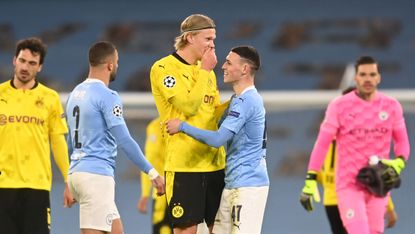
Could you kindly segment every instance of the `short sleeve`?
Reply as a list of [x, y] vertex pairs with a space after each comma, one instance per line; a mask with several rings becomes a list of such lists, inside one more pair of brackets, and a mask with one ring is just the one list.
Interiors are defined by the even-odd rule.
[[152, 68], [150, 76], [151, 78], [152, 85], [156, 87], [159, 91], [162, 96], [166, 98], [164, 99], [169, 99], [174, 96], [179, 92], [180, 92], [180, 87], [184, 85], [180, 80], [177, 73], [174, 72], [165, 65], [163, 66], [156, 63]]

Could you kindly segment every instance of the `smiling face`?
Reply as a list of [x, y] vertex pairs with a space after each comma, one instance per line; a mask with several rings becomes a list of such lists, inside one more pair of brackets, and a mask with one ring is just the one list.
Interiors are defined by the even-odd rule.
[[15, 85], [19, 86], [22, 85], [26, 85], [32, 82], [34, 82], [34, 80], [38, 72], [40, 72], [42, 68], [42, 65], [40, 65], [40, 54], [36, 53], [31, 53], [33, 52], [28, 49], [24, 49], [19, 52], [19, 53], [13, 60], [13, 64], [15, 68], [14, 71], [15, 73], [14, 78]]
[[381, 80], [381, 76], [378, 70], [378, 67], [376, 63], [371, 63], [373, 64], [362, 64], [358, 66], [355, 77], [356, 87], [359, 94], [364, 97], [368, 97], [370, 98], [375, 92], [377, 88], [377, 87]]
[[222, 67], [222, 68], [224, 72], [224, 83], [231, 83], [236, 82], [242, 77], [243, 73], [244, 66], [239, 55], [233, 52], [230, 52], [226, 58], [226, 60]]

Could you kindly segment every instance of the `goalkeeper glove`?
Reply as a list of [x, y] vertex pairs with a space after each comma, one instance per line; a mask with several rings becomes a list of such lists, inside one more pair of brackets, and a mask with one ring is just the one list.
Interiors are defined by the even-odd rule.
[[305, 186], [303, 187], [302, 192], [300, 196], [300, 202], [306, 211], [311, 212], [313, 209], [313, 200], [317, 202], [320, 202], [320, 196], [318, 188], [316, 178], [317, 180], [317, 173], [313, 171], [308, 171], [305, 182]]
[[393, 159], [383, 159], [382, 158], [381, 163], [384, 163], [383, 164], [393, 168], [395, 170], [398, 175], [400, 175], [401, 171], [405, 168], [405, 161], [402, 156], [398, 156], [397, 158]]

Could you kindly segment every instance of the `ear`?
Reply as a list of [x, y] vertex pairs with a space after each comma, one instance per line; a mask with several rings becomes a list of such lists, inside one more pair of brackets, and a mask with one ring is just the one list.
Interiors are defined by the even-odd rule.
[[14, 56], [13, 59], [13, 65], [16, 66], [16, 56]]
[[250, 66], [246, 63], [244, 63], [242, 67], [242, 72], [244, 75], [248, 73], [249, 73]]
[[187, 33], [187, 35], [185, 37], [186, 40], [189, 44], [193, 44], [194, 40], [194, 36], [193, 33]]
[[37, 72], [40, 72], [42, 69], [43, 65], [40, 65], [38, 68]]
[[108, 71], [112, 71], [114, 67], [114, 64], [112, 63], [107, 63], [107, 67]]

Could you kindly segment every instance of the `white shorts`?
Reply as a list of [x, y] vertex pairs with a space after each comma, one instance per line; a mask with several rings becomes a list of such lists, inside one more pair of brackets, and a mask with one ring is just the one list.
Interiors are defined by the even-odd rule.
[[80, 229], [92, 229], [110, 232], [112, 227], [112, 221], [120, 218], [115, 202], [115, 182], [113, 177], [83, 172], [76, 172], [68, 175], [68, 181], [70, 190], [80, 206]]
[[224, 233], [253, 234], [260, 234], [261, 232], [263, 218], [268, 194], [269, 186], [265, 186], [263, 187], [243, 187], [235, 189], [224, 189], [222, 195], [219, 209], [216, 216], [213, 229], [213, 233], [220, 234]]

